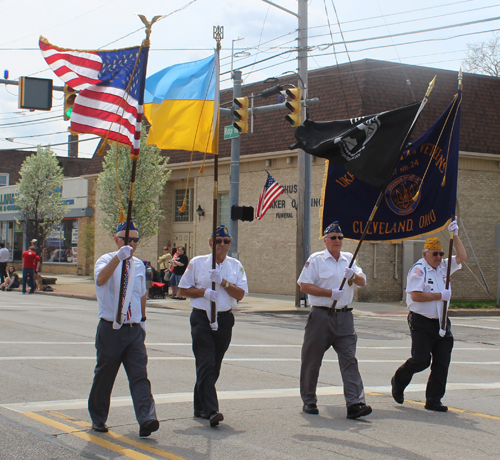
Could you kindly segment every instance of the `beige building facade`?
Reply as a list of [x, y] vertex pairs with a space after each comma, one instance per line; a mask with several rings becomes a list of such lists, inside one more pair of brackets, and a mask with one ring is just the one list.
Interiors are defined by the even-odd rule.
[[[464, 89], [459, 167], [457, 213], [459, 217], [460, 236], [470, 256], [460, 271], [452, 279], [454, 299], [487, 299], [496, 296], [499, 256], [494, 246], [495, 224], [500, 224], [500, 148], [494, 135], [496, 127], [495, 116], [500, 106], [500, 78], [465, 75]], [[284, 187], [287, 194], [282, 194], [261, 221], [238, 222], [238, 255], [247, 272], [250, 292], [294, 296], [296, 288], [296, 243], [297, 215], [291, 203], [297, 196], [297, 151], [287, 149], [293, 142], [293, 128], [282, 121], [284, 114], [274, 113], [255, 118], [254, 133], [241, 136], [239, 206], [256, 206], [267, 177], [265, 169]], [[208, 156], [203, 175], [199, 171], [204, 154], [195, 153], [190, 169], [190, 152], [165, 151], [172, 173], [160, 200], [165, 219], [159, 222], [158, 236], [141, 242], [136, 254], [140, 258], [156, 262], [163, 246], [171, 247], [182, 244], [190, 258], [209, 252], [208, 239], [212, 230], [213, 182], [213, 160]], [[340, 100], [338, 68], [326, 68], [310, 73], [309, 97], [319, 97], [320, 104], [311, 109], [310, 118], [316, 121], [340, 119], [380, 112], [410, 103], [406, 81], [399, 76], [401, 66], [378, 61], [362, 61], [353, 64], [358, 73], [358, 82], [354, 84], [350, 71], [343, 75], [344, 92], [351, 97], [349, 105]], [[358, 301], [399, 301], [403, 299], [408, 268], [420, 257], [425, 237], [394, 243], [363, 243], [357, 259], [367, 276], [367, 286], [358, 290]], [[456, 73], [412, 66], [405, 66], [406, 77], [413, 82], [415, 93], [423, 95], [435, 72], [441, 85], [435, 88], [436, 98], [429, 103], [412, 140], [421, 135], [446, 108], [456, 91]], [[322, 250], [324, 245], [320, 235], [320, 214], [325, 165], [324, 159], [312, 157], [311, 223], [311, 252]], [[229, 201], [230, 143], [221, 138], [220, 142], [217, 222], [228, 224], [230, 216]], [[95, 259], [102, 254], [114, 249], [112, 240], [99, 229], [100, 211], [96, 205], [95, 220]], [[89, 205], [102, 160], [95, 159], [86, 176], [89, 181]], [[264, 88], [263, 83], [244, 87], [244, 94], [257, 93]], [[188, 208], [182, 216], [178, 210], [187, 187], [188, 193]], [[445, 230], [437, 234], [445, 249], [450, 237]], [[344, 249], [353, 252], [358, 242], [345, 240]], [[221, 103], [231, 98], [230, 91], [221, 94]], [[197, 216], [196, 209], [203, 209], [203, 215]], [[482, 279], [483, 275], [489, 288], [490, 296]], [[98, 193], [96, 189], [95, 198], [97, 205]]]

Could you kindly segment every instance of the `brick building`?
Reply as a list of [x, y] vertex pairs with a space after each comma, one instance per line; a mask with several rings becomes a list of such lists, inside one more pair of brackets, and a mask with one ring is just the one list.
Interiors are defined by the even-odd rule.
[[[274, 294], [294, 294], [296, 285], [295, 262], [296, 213], [291, 204], [297, 193], [297, 152], [288, 149], [294, 142], [294, 129], [284, 119], [285, 113], [270, 112], [254, 117], [254, 133], [241, 135], [239, 205], [255, 207], [266, 178], [265, 167], [290, 195], [282, 195], [261, 221], [239, 222], [238, 256], [247, 270], [250, 292]], [[496, 139], [500, 108], [500, 78], [465, 73], [463, 80], [458, 197], [457, 209], [493, 296], [496, 291], [498, 255], [494, 247], [494, 227], [500, 220], [500, 147]], [[320, 103], [310, 107], [309, 118], [318, 121], [352, 118], [390, 110], [422, 99], [432, 78], [437, 75], [436, 85], [410, 140], [415, 140], [441, 115], [451, 101], [457, 89], [457, 72], [371, 60], [362, 61], [309, 71], [308, 98], [320, 98]], [[203, 175], [198, 172], [204, 155], [194, 152], [190, 178], [188, 172], [192, 152], [164, 151], [170, 158], [171, 176], [160, 199], [166, 218], [160, 222], [159, 236], [141, 244], [137, 257], [155, 260], [162, 246], [184, 244], [190, 257], [208, 252], [207, 240], [212, 226], [213, 162], [208, 158]], [[367, 275], [367, 287], [359, 291], [359, 301], [394, 301], [402, 299], [407, 266], [420, 256], [421, 244], [412, 242], [393, 243], [364, 243], [357, 259]], [[477, 280], [481, 276], [463, 229], [461, 235], [469, 254], [466, 267], [454, 276], [454, 298], [481, 299], [488, 296]], [[229, 219], [229, 200], [230, 142], [223, 140], [222, 127], [232, 123], [222, 117], [220, 135], [219, 176], [219, 223], [227, 223]], [[324, 159], [312, 158], [312, 213], [311, 218], [312, 252], [325, 248], [319, 236], [321, 194], [325, 167]], [[85, 176], [89, 181], [89, 206], [94, 206], [99, 197], [94, 183], [102, 167], [102, 157], [95, 155]], [[112, 241], [101, 233], [96, 225], [95, 257], [113, 248]], [[270, 85], [262, 83], [243, 86], [243, 95], [259, 94]], [[177, 209], [182, 202], [187, 181], [189, 192], [187, 213], [180, 214]], [[221, 93], [221, 106], [230, 107], [232, 98], [232, 89]], [[277, 100], [254, 98], [255, 106], [275, 104]], [[343, 248], [353, 250], [356, 242], [346, 241]], [[195, 210], [200, 205], [205, 215], [197, 217]], [[448, 235], [443, 233], [438, 235], [445, 245]], [[288, 77], [279, 83], [295, 83]], [[95, 219], [98, 224], [100, 214], [97, 210]]]

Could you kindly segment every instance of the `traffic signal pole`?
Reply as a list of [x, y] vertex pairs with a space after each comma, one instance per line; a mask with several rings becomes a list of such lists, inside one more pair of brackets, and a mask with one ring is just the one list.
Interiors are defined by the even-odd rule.
[[[311, 192], [312, 160], [311, 156], [306, 154], [302, 149], [298, 149], [297, 210], [296, 256], [296, 275], [295, 279], [298, 279], [308, 257], [311, 251]], [[299, 83], [305, 100], [307, 101], [308, 80], [307, 49], [308, 19], [307, 0], [298, 0], [298, 69]], [[305, 294], [301, 292], [299, 287], [296, 283], [295, 300], [296, 307], [306, 306]], [[302, 110], [302, 120], [305, 120], [307, 116], [307, 109], [305, 105]]]
[[[239, 186], [240, 164], [240, 152], [241, 138], [239, 134], [236, 138], [231, 139], [231, 153], [230, 176], [230, 195], [229, 193], [230, 208], [231, 210], [233, 205], [238, 205], [239, 197]], [[229, 232], [233, 239], [229, 255], [230, 256], [239, 259], [238, 244], [238, 220], [234, 220], [230, 218], [229, 221]], [[239, 70], [232, 70], [233, 88], [233, 99], [241, 96], [242, 76], [242, 72]]]

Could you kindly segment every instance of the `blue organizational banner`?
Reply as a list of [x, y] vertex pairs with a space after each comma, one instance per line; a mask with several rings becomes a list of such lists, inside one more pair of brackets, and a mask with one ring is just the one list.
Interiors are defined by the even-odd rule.
[[[455, 211], [457, 191], [461, 93], [460, 90], [449, 107], [431, 127], [404, 151], [385, 193], [383, 200], [373, 218], [364, 241], [383, 241], [390, 242], [403, 240], [438, 231], [444, 227]], [[326, 180], [324, 184], [321, 233], [332, 221], [339, 220], [345, 238], [359, 240], [362, 234], [380, 194], [379, 190], [358, 180], [350, 173], [331, 162], [327, 162]]]

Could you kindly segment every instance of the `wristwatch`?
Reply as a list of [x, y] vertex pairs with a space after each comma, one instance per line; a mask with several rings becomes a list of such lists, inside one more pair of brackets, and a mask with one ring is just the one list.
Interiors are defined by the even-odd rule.
[[141, 322], [145, 322], [147, 319], [145, 316], [141, 318]]
[[229, 281], [226, 280], [226, 282], [224, 286], [224, 288], [227, 288], [225, 289], [229, 288], [230, 284]]

